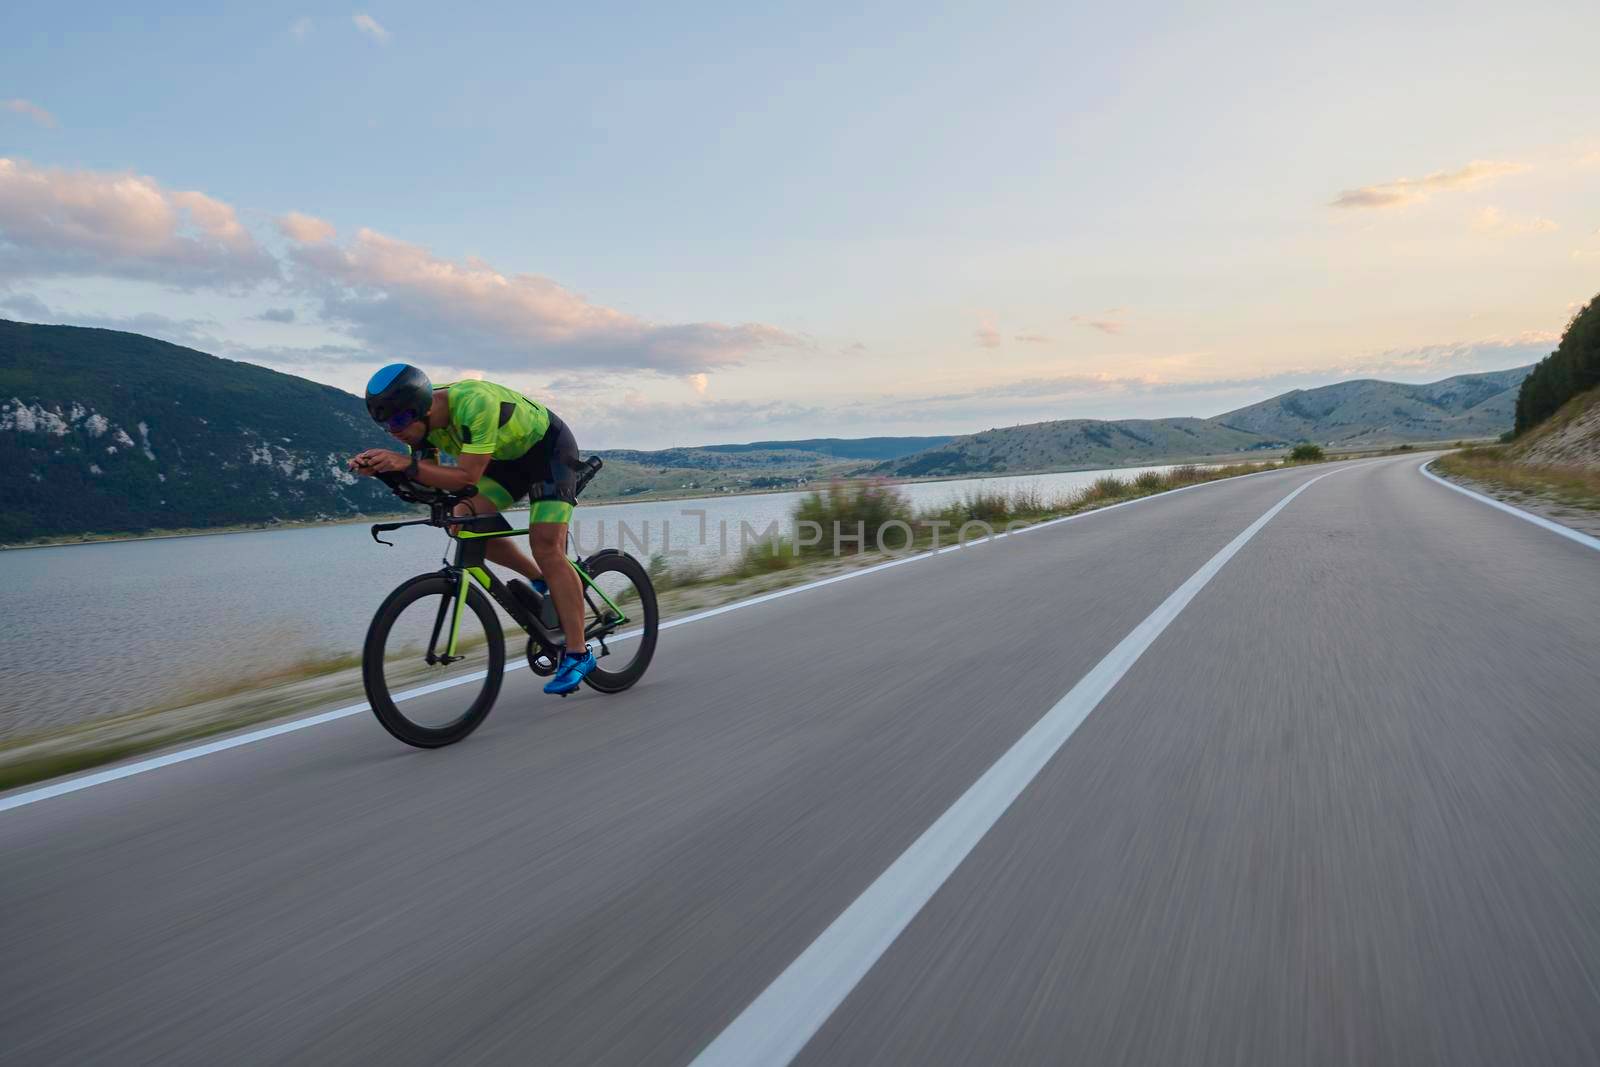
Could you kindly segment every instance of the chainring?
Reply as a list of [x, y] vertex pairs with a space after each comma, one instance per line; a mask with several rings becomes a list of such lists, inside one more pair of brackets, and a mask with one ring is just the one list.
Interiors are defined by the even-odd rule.
[[556, 669], [556, 656], [551, 653], [543, 647], [534, 639], [530, 638], [527, 645], [526, 656], [529, 667], [537, 676], [548, 677], [553, 675]]

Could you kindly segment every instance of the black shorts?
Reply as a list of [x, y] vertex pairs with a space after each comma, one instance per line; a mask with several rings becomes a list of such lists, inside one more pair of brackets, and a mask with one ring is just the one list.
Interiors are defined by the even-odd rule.
[[506, 510], [525, 497], [530, 500], [530, 522], [567, 522], [576, 501], [576, 486], [580, 457], [575, 437], [565, 424], [551, 412], [546, 434], [522, 456], [509, 460], [491, 460], [478, 484], [480, 492], [501, 510]]

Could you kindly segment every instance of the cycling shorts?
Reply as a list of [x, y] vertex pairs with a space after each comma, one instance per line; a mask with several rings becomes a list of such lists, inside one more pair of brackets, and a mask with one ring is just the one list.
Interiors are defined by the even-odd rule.
[[529, 524], [570, 522], [576, 500], [576, 483], [580, 459], [576, 439], [564, 423], [551, 412], [547, 433], [521, 456], [510, 460], [491, 460], [477, 485], [480, 494], [502, 511], [508, 510], [525, 497], [530, 500]]

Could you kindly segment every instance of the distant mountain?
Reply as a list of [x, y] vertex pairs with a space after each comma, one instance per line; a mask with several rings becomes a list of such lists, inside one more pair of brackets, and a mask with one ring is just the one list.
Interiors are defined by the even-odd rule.
[[29, 325], [0, 319], [0, 483], [7, 506], [0, 510], [0, 543], [41, 537], [338, 517], [396, 508], [382, 485], [350, 475], [342, 465], [348, 456], [387, 439], [371, 422], [360, 399], [335, 388], [130, 333], [73, 327]]
[[730, 444], [702, 446], [703, 451], [732, 453], [755, 452], [806, 452], [841, 459], [870, 460], [884, 460], [897, 458], [942, 445], [955, 438], [949, 435], [926, 437], [872, 437], [856, 439], [823, 438], [785, 441], [764, 441], [745, 444]]
[[1193, 458], [1280, 448], [1304, 440], [1337, 447], [1495, 436], [1512, 427], [1518, 388], [1532, 367], [1459, 376], [1420, 386], [1363, 379], [1289, 393], [1209, 419], [1120, 420], [1064, 420], [991, 430], [954, 439], [941, 446], [878, 464], [872, 472], [893, 477], [998, 473], [1118, 465], [1178, 458]]
[[1511, 427], [1519, 386], [1533, 368], [1529, 366], [1496, 372], [1462, 375], [1429, 384], [1414, 385], [1372, 380], [1354, 380], [1309, 390], [1298, 390], [1215, 417], [1210, 421], [1231, 428], [1289, 441], [1309, 440], [1336, 445], [1446, 439], [1498, 435]]
[[1193, 457], [1272, 447], [1276, 444], [1248, 431], [1234, 430], [1201, 418], [1156, 420], [1062, 420], [995, 429], [954, 439], [938, 447], [878, 465], [873, 473], [903, 477], [1020, 472], [1079, 467], [1106, 467], [1181, 456]]
[[608, 462], [615, 461], [649, 467], [706, 471], [742, 471], [765, 468], [780, 469], [834, 464], [851, 460], [888, 460], [944, 444], [954, 438], [947, 436], [931, 437], [877, 437], [857, 439], [822, 438], [818, 439], [764, 441], [745, 444], [720, 444], [652, 450], [609, 449], [596, 452]]

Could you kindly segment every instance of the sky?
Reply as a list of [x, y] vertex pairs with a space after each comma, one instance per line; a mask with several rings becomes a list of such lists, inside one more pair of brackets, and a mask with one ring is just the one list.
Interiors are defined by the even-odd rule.
[[439, 382], [480, 376], [519, 388], [563, 415], [585, 448], [656, 447], [792, 437], [962, 433], [1047, 419], [1211, 416], [1285, 391], [1360, 376], [1414, 382], [1535, 362], [1600, 285], [1599, 6], [1591, 3], [1248, 4], [1106, 4], [474, 5], [63, 5], [14, 0], [0, 8], [0, 317], [132, 330], [359, 392], [378, 365], [414, 361]]

